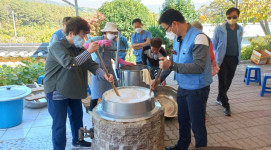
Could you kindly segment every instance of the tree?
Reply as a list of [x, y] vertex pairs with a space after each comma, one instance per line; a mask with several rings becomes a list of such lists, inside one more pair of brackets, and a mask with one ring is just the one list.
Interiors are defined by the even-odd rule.
[[[271, 0], [243, 0], [237, 5], [241, 12], [239, 20], [245, 24], [251, 22], [253, 23], [260, 22], [262, 28], [265, 34], [270, 34], [270, 30], [268, 24], [268, 19], [271, 19]], [[225, 21], [226, 19], [225, 15], [227, 10], [228, 9], [235, 6], [235, 2], [232, 0], [215, 0], [207, 6], [206, 5], [201, 7], [198, 11], [200, 13], [202, 20], [203, 21], [211, 23], [220, 23]]]
[[102, 21], [105, 20], [105, 16], [101, 13], [100, 12], [96, 12], [92, 17], [91, 19], [86, 19], [88, 22], [90, 26], [90, 36], [99, 36], [101, 34], [100, 30], [101, 30], [100, 26]]
[[[59, 5], [44, 3], [36, 1], [16, 0], [0, 0], [0, 42], [3, 43], [32, 42], [34, 43], [49, 42], [51, 35], [58, 29], [62, 26], [62, 21], [63, 17], [70, 16], [75, 16], [74, 8], [70, 7]], [[17, 37], [14, 37], [14, 31], [12, 15], [12, 10], [15, 14], [15, 17], [17, 33]], [[90, 16], [89, 13], [83, 12], [79, 14], [83, 17]]]
[[132, 20], [136, 18], [139, 18], [143, 21], [141, 22], [145, 25], [142, 27], [146, 28], [150, 23], [150, 16], [149, 11], [141, 2], [140, 4], [140, 0], [114, 0], [110, 2], [106, 2], [97, 10], [100, 12], [105, 15], [105, 19], [102, 23], [101, 27], [104, 27], [105, 23], [108, 22], [114, 22], [120, 30], [121, 30], [123, 35], [129, 39], [134, 32], [134, 30], [131, 24]]
[[266, 35], [271, 34], [270, 31], [268, 23], [268, 19], [271, 18], [271, 0], [242, 0], [242, 3], [239, 4], [240, 9], [242, 12], [240, 16], [240, 18], [242, 21], [246, 23], [247, 22], [252, 21], [253, 23], [260, 22], [260, 24], [265, 34]]
[[160, 14], [164, 13], [167, 9], [171, 9], [169, 8], [175, 9], [181, 12], [187, 22], [192, 22], [198, 19], [198, 14], [195, 9], [195, 7], [191, 2], [191, 0], [165, 0], [165, 1], [162, 6], [162, 10], [161, 10]]
[[199, 8], [198, 11], [200, 15], [200, 17], [199, 18], [201, 22], [212, 23], [221, 23], [226, 21], [226, 15], [225, 17], [226, 12], [229, 8], [234, 7], [234, 2], [227, 0], [215, 0], [208, 5], [204, 5]]

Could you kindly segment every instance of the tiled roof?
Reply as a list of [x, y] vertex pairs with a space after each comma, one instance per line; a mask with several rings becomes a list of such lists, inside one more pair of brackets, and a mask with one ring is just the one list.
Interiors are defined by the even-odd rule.
[[48, 44], [49, 43], [6, 43], [0, 43], [0, 57], [46, 57], [48, 53], [48, 48], [47, 50]]

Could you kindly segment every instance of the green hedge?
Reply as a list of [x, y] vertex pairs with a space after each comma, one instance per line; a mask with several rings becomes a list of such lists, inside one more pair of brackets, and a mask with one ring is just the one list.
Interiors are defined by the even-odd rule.
[[33, 83], [38, 81], [38, 78], [39, 76], [44, 74], [45, 72], [44, 62], [35, 62], [37, 61], [33, 58], [31, 58], [30, 61], [20, 61], [24, 64], [14, 67], [13, 67], [5, 65], [0, 66], [0, 86], [11, 85], [34, 84]]

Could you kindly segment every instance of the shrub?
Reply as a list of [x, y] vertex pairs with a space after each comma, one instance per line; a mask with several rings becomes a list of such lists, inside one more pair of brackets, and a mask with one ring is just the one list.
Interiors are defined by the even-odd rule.
[[29, 84], [33, 84], [33, 82], [37, 82], [39, 76], [45, 73], [44, 64], [45, 63], [39, 62], [35, 62], [37, 61], [33, 58], [31, 58], [30, 61], [20, 61], [24, 64], [14, 67], [13, 67], [5, 65], [0, 66], [0, 75], [1, 73], [0, 80], [0, 86], [9, 85], [16, 85]]
[[166, 35], [165, 32], [164, 33], [160, 26], [152, 26], [148, 28], [148, 32], [149, 30], [152, 34], [152, 37], [156, 37], [161, 39], [163, 44], [164, 44], [167, 51], [168, 56], [169, 55], [171, 54], [171, 50], [173, 46], [172, 46], [173, 44], [174, 43], [164, 36]]
[[250, 59], [250, 58], [252, 54], [253, 50], [260, 50], [271, 49], [271, 35], [266, 35], [265, 37], [261, 37], [251, 38], [249, 40], [251, 44], [251, 45], [244, 47], [241, 49], [241, 58], [242, 60], [246, 60]]

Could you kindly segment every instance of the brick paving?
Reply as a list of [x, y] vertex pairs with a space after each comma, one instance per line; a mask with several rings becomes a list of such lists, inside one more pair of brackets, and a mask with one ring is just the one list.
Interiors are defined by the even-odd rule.
[[[237, 69], [236, 74], [228, 94], [232, 111], [232, 117], [227, 117], [223, 115], [223, 108], [215, 102], [217, 95], [217, 76], [213, 77], [214, 81], [212, 85], [207, 105], [207, 120], [206, 124], [208, 133], [208, 146], [223, 146], [234, 147], [249, 150], [271, 150], [271, 94], [267, 94], [263, 97], [260, 97], [260, 91], [261, 87], [256, 83], [251, 83], [247, 87], [243, 81], [245, 67], [248, 65], [255, 65], [250, 63], [245, 64], [240, 64]], [[12, 128], [6, 129], [0, 129], [0, 150], [48, 150], [52, 149], [51, 134], [51, 117], [50, 117], [46, 107], [41, 109], [34, 109], [24, 108], [24, 115], [22, 124]], [[175, 145], [178, 140], [178, 123], [176, 118], [165, 120], [165, 128], [164, 145]], [[67, 121], [67, 144], [66, 149], [70, 150], [71, 144], [71, 134], [69, 124]], [[264, 73], [271, 73], [271, 65], [261, 65], [262, 77]], [[84, 113], [84, 122], [90, 129], [91, 125], [91, 118], [88, 114]], [[176, 81], [173, 80], [173, 73], [167, 79], [168, 84], [176, 88], [177, 86]], [[192, 137], [190, 148], [193, 148], [195, 144], [194, 137]], [[268, 85], [271, 86], [271, 82], [269, 81]]]
[[[214, 82], [212, 83], [209, 98], [207, 104], [207, 121], [206, 123], [208, 135], [208, 146], [222, 146], [233, 147], [248, 150], [271, 150], [271, 94], [267, 94], [266, 93], [264, 97], [260, 97], [260, 93], [261, 87], [258, 83], [253, 82], [247, 85], [243, 82], [245, 69], [247, 65], [256, 65], [249, 62], [238, 65], [232, 84], [228, 93], [229, 101], [231, 108], [232, 116], [228, 117], [224, 116], [223, 112], [223, 108], [215, 102], [216, 100], [218, 89], [218, 81], [217, 76], [213, 77]], [[179, 137], [178, 134], [178, 122], [176, 118], [171, 119], [166, 119], [165, 124], [165, 131], [166, 133], [164, 138], [165, 142], [165, 145], [175, 145]], [[271, 73], [271, 65], [259, 65], [261, 68], [262, 77], [264, 73]], [[172, 76], [171, 75], [167, 81], [168, 84], [176, 88], [177, 86], [177, 82], [172, 80]], [[192, 137], [192, 141], [190, 147], [193, 148], [195, 144], [194, 137]], [[268, 85], [271, 86], [271, 82], [269, 80]]]

